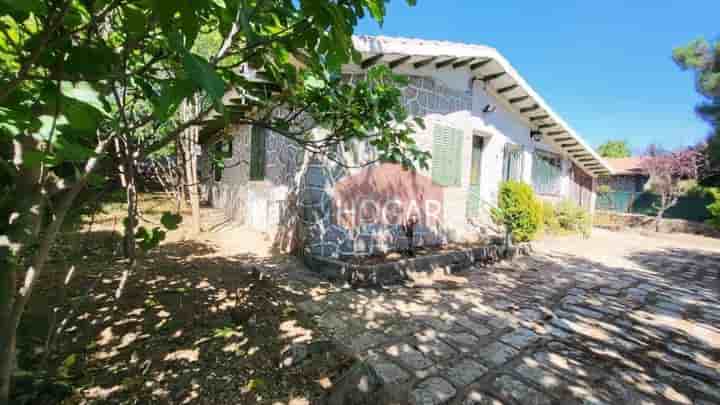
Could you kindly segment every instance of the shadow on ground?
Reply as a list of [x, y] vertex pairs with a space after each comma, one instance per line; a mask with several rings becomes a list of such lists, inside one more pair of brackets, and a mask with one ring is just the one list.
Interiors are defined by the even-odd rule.
[[[21, 326], [19, 366], [37, 373], [45, 371], [55, 385], [28, 388], [24, 379], [18, 379], [17, 403], [85, 403], [164, 403], [225, 404], [248, 403], [303, 404], [322, 397], [334, 378], [348, 366], [349, 359], [332, 349], [316, 353], [296, 353], [293, 345], [319, 341], [312, 323], [301, 318], [295, 308], [298, 293], [284, 287], [295, 261], [286, 257], [259, 258], [249, 255], [220, 256], [212, 244], [187, 241], [166, 243], [142, 260], [139, 268], [130, 275], [124, 289], [118, 290], [127, 265], [113, 256], [120, 236], [111, 232], [92, 232], [61, 243], [50, 266], [53, 271], [45, 274]], [[63, 285], [71, 262], [76, 264], [68, 286]], [[58, 330], [49, 341], [49, 355], [44, 352], [48, 330]], [[58, 383], [74, 388], [74, 393], [58, 388]]]
[[492, 403], [493, 398], [508, 404], [584, 403], [589, 404], [643, 404], [647, 403], [708, 404], [720, 402], [720, 329], [720, 294], [718, 289], [720, 258], [717, 253], [691, 249], [651, 249], [632, 252], [619, 260], [593, 260], [565, 253], [546, 253], [518, 263], [416, 281], [415, 285], [371, 290], [339, 291], [317, 294], [300, 306], [314, 316], [321, 328], [342, 343], [347, 352], [364, 359], [378, 371], [379, 385], [394, 385], [392, 396], [400, 401], [423, 401], [476, 404]]

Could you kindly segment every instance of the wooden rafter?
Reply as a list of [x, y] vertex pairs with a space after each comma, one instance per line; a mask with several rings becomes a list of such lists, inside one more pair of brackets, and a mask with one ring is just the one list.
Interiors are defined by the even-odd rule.
[[513, 90], [519, 87], [519, 85], [515, 84], [498, 89], [497, 92], [498, 94], [502, 94]]
[[521, 113], [525, 113], [534, 111], [540, 109], [540, 106], [537, 104], [535, 104], [529, 107], [522, 108], [518, 111]]
[[376, 64], [384, 55], [382, 54], [377, 54], [361, 62], [361, 65], [360, 65], [362, 69], [366, 69]]
[[481, 80], [485, 82], [491, 81], [500, 77], [504, 76], [507, 73], [503, 71], [504, 72], [499, 72], [491, 74], [481, 77]]
[[389, 66], [391, 70], [405, 63], [409, 60], [410, 60], [412, 56], [408, 55], [409, 56], [404, 56], [394, 60], [388, 63], [388, 67]]
[[551, 117], [548, 115], [539, 115], [541, 116], [536, 116], [530, 117], [528, 118], [532, 121], [537, 121], [546, 119]]
[[481, 61], [471, 64], [470, 67], [471, 70], [475, 70], [484, 66], [493, 61], [491, 60], [493, 59], [488, 59]]
[[438, 58], [434, 56], [417, 62], [413, 64], [414, 68], [418, 69], [431, 63], [437, 59]]
[[531, 96], [527, 95], [525, 96], [517, 97], [509, 99], [508, 102], [512, 104], [514, 103], [518, 103], [524, 101], [531, 98], [529, 97]]
[[458, 58], [451, 58], [444, 61], [436, 63], [436, 68], [440, 69], [450, 65], [455, 62]]
[[471, 59], [468, 59], [456, 62], [452, 64], [452, 67], [455, 69], [462, 67], [470, 63], [475, 59], [473, 58], [469, 58]]

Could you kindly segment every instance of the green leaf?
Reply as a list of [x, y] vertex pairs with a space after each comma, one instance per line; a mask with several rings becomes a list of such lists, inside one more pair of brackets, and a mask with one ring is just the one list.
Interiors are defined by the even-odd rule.
[[125, 29], [131, 37], [139, 37], [143, 35], [147, 32], [147, 19], [142, 9], [134, 5], [129, 5], [123, 8], [124, 16], [124, 25]]
[[225, 92], [225, 83], [215, 70], [203, 57], [189, 52], [185, 52], [183, 59], [184, 68], [190, 80], [205, 91], [215, 103], [221, 102]]
[[62, 364], [58, 368], [57, 373], [59, 377], [64, 378], [70, 378], [70, 374], [71, 370], [75, 365], [77, 361], [77, 355], [73, 353], [65, 358]]
[[367, 0], [367, 6], [370, 12], [372, 17], [378, 22], [381, 27], [384, 21], [384, 16], [385, 12], [384, 7], [384, 0]]
[[174, 230], [178, 228], [178, 226], [182, 221], [182, 216], [179, 214], [174, 214], [171, 212], [167, 211], [163, 213], [161, 219], [161, 223], [166, 229], [170, 230]]
[[95, 90], [88, 82], [80, 82], [74, 83], [65, 81], [61, 83], [61, 92], [64, 96], [81, 102], [93, 107], [98, 111], [107, 116], [109, 116], [101, 97], [100, 93]]
[[41, 121], [41, 126], [36, 133], [37, 137], [43, 140], [48, 140], [53, 132], [53, 124], [55, 127], [55, 135], [57, 135], [58, 127], [69, 124], [68, 118], [63, 115], [59, 115], [56, 121], [52, 115], [42, 115], [37, 118]]
[[325, 81], [321, 79], [316, 76], [310, 76], [306, 77], [304, 83], [306, 88], [311, 89], [320, 89], [325, 88], [326, 85]]
[[184, 99], [192, 95], [195, 90], [195, 86], [190, 80], [184, 79], [177, 79], [175, 80], [168, 80], [163, 83], [161, 93], [159, 97], [153, 100], [154, 108], [153, 114], [159, 119], [166, 119], [173, 115]]
[[93, 149], [87, 147], [79, 143], [74, 142], [66, 136], [60, 136], [58, 137], [54, 137], [53, 148], [55, 155], [59, 161], [65, 161], [82, 162], [96, 155]]

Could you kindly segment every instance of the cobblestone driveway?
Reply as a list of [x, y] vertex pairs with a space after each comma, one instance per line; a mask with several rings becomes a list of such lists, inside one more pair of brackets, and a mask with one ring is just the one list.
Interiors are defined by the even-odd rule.
[[365, 359], [383, 385], [403, 394], [401, 402], [416, 404], [651, 404], [720, 404], [720, 241], [696, 237], [667, 239], [598, 231], [588, 240], [568, 238], [537, 243], [535, 257], [509, 266], [473, 270], [459, 275], [409, 287], [397, 287], [380, 290], [315, 290], [313, 299], [300, 304], [303, 311], [316, 318], [322, 330], [359, 358]]

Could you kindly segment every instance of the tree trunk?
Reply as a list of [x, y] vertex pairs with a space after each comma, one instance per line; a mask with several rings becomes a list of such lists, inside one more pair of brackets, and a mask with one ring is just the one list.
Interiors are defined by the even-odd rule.
[[[201, 233], [200, 208], [200, 190], [197, 173], [198, 159], [197, 149], [198, 147], [198, 126], [192, 126], [183, 131], [182, 135], [183, 139], [184, 159], [184, 170], [185, 174], [184, 178], [191, 209], [191, 227], [193, 235]], [[198, 105], [198, 100], [194, 97], [191, 101], [185, 101], [183, 111], [184, 119], [187, 120], [195, 116], [196, 112], [195, 110], [199, 110]]]
[[123, 169], [121, 172], [122, 181], [126, 191], [127, 217], [124, 226], [124, 239], [123, 250], [125, 258], [129, 260], [131, 264], [135, 261], [136, 256], [135, 245], [135, 230], [137, 226], [137, 209], [136, 205], [137, 199], [135, 172], [135, 167], [133, 159], [133, 150], [130, 144], [126, 142], [124, 153], [122, 156], [123, 164]]
[[16, 285], [16, 266], [14, 265], [9, 246], [0, 246], [0, 261], [4, 270], [0, 270], [0, 329], [0, 369], [0, 404], [4, 405], [8, 404], [10, 391], [11, 377], [14, 368], [15, 358], [15, 335], [11, 327], [11, 316]]

